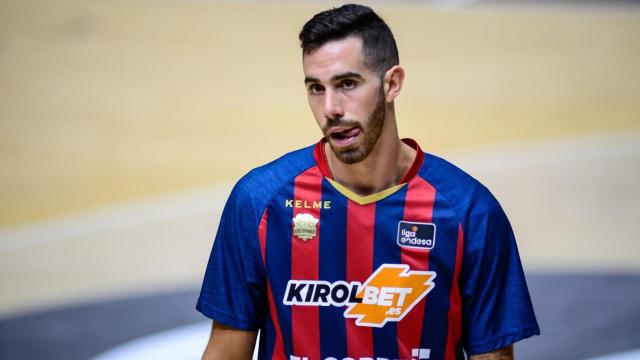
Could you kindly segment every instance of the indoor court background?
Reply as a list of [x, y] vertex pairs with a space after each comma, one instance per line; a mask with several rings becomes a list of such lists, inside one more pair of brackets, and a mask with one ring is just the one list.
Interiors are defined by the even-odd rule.
[[[297, 34], [308, 17], [339, 2], [125, 0], [0, 0], [0, 359], [198, 359], [206, 340], [209, 322], [194, 309], [220, 212], [230, 188], [243, 173], [288, 151], [312, 144], [321, 135], [306, 104]], [[408, 78], [397, 105], [401, 136], [415, 138], [425, 151], [444, 156], [482, 181], [500, 200], [514, 227], [543, 335], [517, 344], [518, 359], [640, 359], [640, 241], [640, 187], [640, 1], [496, 1], [368, 1], [393, 29]]]

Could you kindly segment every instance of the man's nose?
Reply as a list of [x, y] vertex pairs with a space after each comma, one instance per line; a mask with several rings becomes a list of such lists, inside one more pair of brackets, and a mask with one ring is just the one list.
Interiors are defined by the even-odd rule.
[[325, 99], [324, 105], [325, 117], [330, 118], [339, 118], [344, 116], [344, 110], [342, 104], [342, 100], [337, 92], [331, 91], [325, 91]]

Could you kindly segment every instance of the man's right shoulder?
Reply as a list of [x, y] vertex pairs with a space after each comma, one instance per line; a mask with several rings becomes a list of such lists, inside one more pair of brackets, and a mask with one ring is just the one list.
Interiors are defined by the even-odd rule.
[[298, 175], [310, 168], [317, 165], [313, 154], [314, 144], [310, 146], [290, 152], [266, 164], [253, 169], [246, 174], [236, 183], [232, 192], [232, 196], [248, 196], [258, 203], [268, 201], [281, 187], [288, 183]]

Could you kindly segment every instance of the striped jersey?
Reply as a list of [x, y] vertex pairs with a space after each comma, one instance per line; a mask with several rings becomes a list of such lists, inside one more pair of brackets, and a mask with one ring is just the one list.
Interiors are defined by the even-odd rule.
[[225, 206], [205, 275], [197, 307], [198, 311], [220, 323], [242, 330], [260, 330], [259, 359], [337, 359], [465, 359], [465, 355], [489, 352], [539, 333], [512, 230], [506, 216], [497, 201], [484, 186], [464, 172], [441, 158], [423, 152], [413, 140], [405, 139], [406, 143], [417, 150], [414, 162], [400, 185], [369, 196], [359, 196], [332, 179], [324, 152], [324, 142], [288, 154], [247, 174], [236, 184]]

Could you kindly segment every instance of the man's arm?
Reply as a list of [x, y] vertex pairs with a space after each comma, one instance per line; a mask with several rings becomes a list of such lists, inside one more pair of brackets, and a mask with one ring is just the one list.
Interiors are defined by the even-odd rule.
[[241, 360], [252, 359], [254, 349], [257, 335], [256, 331], [246, 331], [235, 329], [213, 321], [211, 335], [201, 360]]
[[500, 349], [493, 352], [475, 355], [471, 355], [470, 360], [514, 360], [513, 345], [508, 346]]

